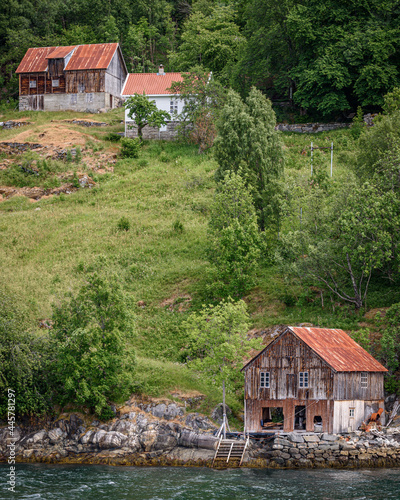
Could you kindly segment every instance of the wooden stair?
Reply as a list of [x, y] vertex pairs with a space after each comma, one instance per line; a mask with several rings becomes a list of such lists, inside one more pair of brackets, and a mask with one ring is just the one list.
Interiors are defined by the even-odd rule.
[[242, 463], [245, 451], [247, 447], [249, 439], [245, 441], [243, 440], [223, 439], [222, 436], [219, 440], [212, 467], [221, 468], [225, 468], [240, 467]]

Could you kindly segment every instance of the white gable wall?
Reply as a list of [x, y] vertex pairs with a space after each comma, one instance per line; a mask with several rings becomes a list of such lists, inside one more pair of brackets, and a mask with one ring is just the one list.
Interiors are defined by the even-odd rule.
[[[158, 109], [168, 112], [171, 116], [171, 121], [177, 121], [178, 119], [171, 114], [170, 109], [170, 105], [171, 101], [177, 104], [178, 108], [177, 110], [178, 114], [182, 113], [184, 105], [184, 102], [178, 96], [166, 95], [153, 96], [149, 95], [148, 97], [150, 101], [155, 101]], [[128, 117], [129, 110], [125, 108], [125, 120], [127, 124], [131, 124], [133, 120]], [[166, 125], [160, 129], [162, 131], [166, 129]], [[130, 96], [124, 96], [126, 99]]]

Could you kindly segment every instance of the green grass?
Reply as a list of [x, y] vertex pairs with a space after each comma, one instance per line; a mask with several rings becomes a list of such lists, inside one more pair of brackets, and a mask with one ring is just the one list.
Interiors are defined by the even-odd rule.
[[[189, 312], [201, 304], [208, 267], [205, 252], [208, 215], [215, 188], [214, 175], [216, 164], [211, 154], [199, 156], [196, 147], [155, 141], [145, 144], [138, 159], [118, 159], [113, 172], [96, 178], [99, 184], [93, 188], [32, 203], [23, 197], [15, 197], [0, 203], [0, 280], [28, 306], [31, 324], [37, 326], [38, 320], [51, 317], [51, 304], [68, 291], [77, 289], [83, 280], [82, 269], [89, 264], [117, 274], [124, 289], [136, 302], [145, 301], [145, 307], [136, 307], [137, 333], [135, 344], [138, 355], [137, 385], [139, 390], [151, 396], [166, 396], [174, 389], [199, 391], [207, 395], [203, 410], [207, 411], [221, 399], [220, 391], [189, 371], [180, 358], [186, 341], [180, 325]], [[323, 310], [319, 292], [285, 279], [276, 268], [262, 264], [258, 271], [257, 286], [246, 296], [253, 328], [264, 328], [279, 324], [293, 324], [309, 322], [320, 326], [356, 329], [362, 319], [349, 308], [325, 295]], [[341, 130], [317, 135], [283, 134], [287, 162], [285, 184], [298, 203], [282, 230], [290, 229], [298, 223], [298, 212], [310, 178], [310, 144], [324, 146], [334, 142], [334, 168], [331, 183], [338, 185], [350, 181], [352, 176], [349, 164], [355, 143], [348, 131]], [[106, 151], [118, 151], [119, 146], [103, 139], [107, 133], [121, 131], [122, 110], [117, 110], [106, 114], [92, 115], [91, 119], [113, 123], [110, 127], [90, 129], [76, 126], [72, 128], [89, 136], [88, 145]], [[34, 121], [33, 128], [44, 126], [52, 120], [77, 118], [78, 113], [50, 113], [30, 112], [8, 114], [8, 119], [23, 115]], [[379, 307], [397, 299], [390, 287], [376, 289], [372, 287], [369, 307]], [[330, 170], [330, 151], [315, 152], [313, 168]], [[239, 411], [241, 406], [241, 393], [227, 402]], [[23, 129], [4, 132], [4, 140], [10, 139]], [[118, 224], [122, 217], [128, 230], [118, 230]], [[187, 300], [186, 307], [178, 307]]]

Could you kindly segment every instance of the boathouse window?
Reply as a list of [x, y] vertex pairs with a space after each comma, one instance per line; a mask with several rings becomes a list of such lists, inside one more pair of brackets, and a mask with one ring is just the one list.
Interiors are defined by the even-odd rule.
[[365, 388], [364, 389], [368, 387], [368, 377], [367, 373], [361, 373], [361, 388]]
[[308, 388], [309, 386], [308, 372], [300, 372], [299, 375], [299, 387], [302, 388]]
[[260, 372], [260, 387], [263, 388], [269, 388], [270, 386], [270, 373], [268, 372]]
[[355, 414], [355, 408], [349, 408], [349, 416], [350, 418], [354, 418]]
[[52, 87], [59, 87], [59, 79], [53, 79], [52, 82]]

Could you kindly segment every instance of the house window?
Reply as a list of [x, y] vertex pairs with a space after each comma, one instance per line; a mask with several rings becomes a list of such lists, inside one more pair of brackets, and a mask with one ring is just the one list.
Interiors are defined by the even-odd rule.
[[178, 105], [177, 101], [171, 100], [170, 103], [170, 114], [177, 114], [178, 112]]
[[364, 389], [368, 387], [368, 377], [367, 373], [361, 373], [361, 388], [365, 388]]
[[86, 102], [88, 103], [92, 103], [93, 101], [93, 93], [87, 93], [86, 96]]
[[300, 372], [299, 375], [299, 387], [302, 388], [308, 388], [309, 386], [308, 372]]
[[350, 418], [354, 418], [355, 414], [355, 408], [349, 408], [349, 416]]
[[80, 93], [84, 93], [85, 91], [85, 83], [79, 83], [78, 86], [78, 92]]
[[31, 80], [29, 83], [29, 87], [31, 88], [35, 88], [37, 87], [37, 83], [36, 80]]
[[71, 94], [71, 105], [77, 104], [77, 94]]
[[53, 79], [52, 82], [52, 87], [59, 87], [59, 79]]
[[260, 372], [260, 387], [263, 388], [269, 388], [270, 386], [270, 376], [269, 372]]

